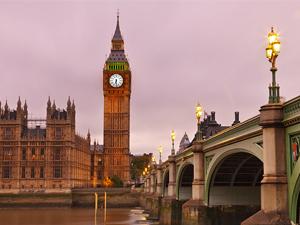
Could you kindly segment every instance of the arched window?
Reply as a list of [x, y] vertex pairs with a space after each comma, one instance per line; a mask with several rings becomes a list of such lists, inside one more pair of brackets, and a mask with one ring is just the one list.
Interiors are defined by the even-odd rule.
[[7, 128], [6, 131], [6, 137], [9, 138], [11, 137], [11, 133], [12, 133], [10, 128]]
[[57, 128], [56, 131], [56, 137], [59, 138], [63, 135], [61, 133], [61, 128]]

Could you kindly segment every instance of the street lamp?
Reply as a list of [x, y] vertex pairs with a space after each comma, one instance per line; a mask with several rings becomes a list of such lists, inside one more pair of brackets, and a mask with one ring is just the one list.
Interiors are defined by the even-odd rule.
[[153, 171], [155, 169], [154, 165], [156, 165], [155, 157], [153, 155], [152, 157], [152, 165], [153, 169], [152, 167]]
[[162, 151], [162, 147], [160, 145], [159, 150], [160, 155], [159, 164], [161, 165], [162, 164], [161, 155]]
[[200, 104], [199, 103], [198, 101], [198, 105], [196, 107], [196, 116], [198, 120], [197, 126], [198, 130], [197, 128], [196, 140], [198, 141], [202, 139], [202, 133], [200, 129], [201, 121], [200, 123], [200, 118], [202, 114], [202, 109]]
[[276, 84], [276, 81], [275, 74], [277, 70], [277, 69], [275, 66], [276, 59], [278, 56], [279, 51], [280, 53], [280, 43], [277, 39], [277, 34], [273, 31], [273, 27], [271, 27], [271, 31], [268, 36], [269, 45], [268, 46], [266, 49], [266, 55], [269, 60], [270, 63], [272, 63], [272, 68], [271, 66], [270, 70], [272, 73], [272, 86], [270, 83], [269, 88], [269, 104], [272, 103], [280, 103], [279, 90], [279, 84]]
[[172, 146], [171, 155], [175, 155], [174, 143], [175, 137], [175, 133], [176, 132], [172, 131], [171, 136], [172, 142]]

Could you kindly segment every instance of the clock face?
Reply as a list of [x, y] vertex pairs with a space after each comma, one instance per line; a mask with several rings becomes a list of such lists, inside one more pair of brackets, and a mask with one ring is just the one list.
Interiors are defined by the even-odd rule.
[[122, 76], [118, 74], [115, 74], [111, 76], [109, 80], [109, 81], [111, 85], [111, 86], [116, 88], [121, 86], [123, 84], [123, 80]]

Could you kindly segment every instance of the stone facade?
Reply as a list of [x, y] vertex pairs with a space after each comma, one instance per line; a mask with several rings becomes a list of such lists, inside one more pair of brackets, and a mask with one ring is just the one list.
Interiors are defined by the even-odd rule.
[[60, 192], [64, 190], [67, 191], [74, 187], [86, 187], [90, 186], [91, 161], [90, 140], [90, 135], [88, 132], [87, 137], [80, 137], [75, 131], [75, 104], [68, 100], [66, 110], [57, 109], [54, 100], [51, 106], [50, 96], [47, 105], [47, 114], [46, 119], [29, 119], [26, 100], [23, 108], [19, 97], [17, 105], [17, 110], [10, 110], [7, 103], [1, 108], [0, 131], [0, 192], [26, 191], [30, 190], [35, 191]]
[[119, 22], [119, 17], [118, 15], [115, 33], [112, 39], [111, 52], [105, 63], [103, 70], [103, 84], [104, 106], [104, 141], [103, 145], [104, 159], [104, 176], [117, 175], [123, 180], [125, 184], [130, 182], [130, 165], [129, 161], [130, 149], [129, 142], [130, 144], [130, 108], [131, 86], [131, 72], [127, 58], [124, 51], [124, 42], [120, 31]]

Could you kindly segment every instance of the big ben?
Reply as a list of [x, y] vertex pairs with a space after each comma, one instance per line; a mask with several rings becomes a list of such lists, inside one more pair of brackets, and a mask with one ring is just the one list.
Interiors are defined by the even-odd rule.
[[120, 31], [119, 20], [119, 12], [117, 15], [117, 23], [115, 32], [111, 42], [111, 51], [109, 56], [106, 60], [103, 72], [103, 83], [104, 105], [104, 137], [103, 141], [104, 161], [104, 176], [117, 175], [126, 183], [130, 182], [130, 167], [129, 162], [130, 146], [130, 108], [131, 86], [131, 73], [128, 61], [124, 51], [124, 42]]

